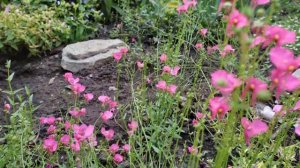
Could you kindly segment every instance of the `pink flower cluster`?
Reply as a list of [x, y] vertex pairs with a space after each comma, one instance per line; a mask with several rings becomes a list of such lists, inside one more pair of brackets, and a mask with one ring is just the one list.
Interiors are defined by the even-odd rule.
[[177, 87], [177, 86], [173, 84], [167, 85], [166, 81], [160, 80], [162, 81], [158, 81], [157, 85], [156, 83], [156, 88], [163, 91], [170, 93], [171, 95], [175, 94]]
[[65, 73], [64, 76], [65, 80], [71, 85], [71, 88], [74, 94], [77, 95], [84, 91], [85, 91], [86, 87], [85, 86], [80, 84], [79, 81], [81, 79], [77, 78], [74, 78], [72, 73]]
[[128, 48], [122, 48], [117, 52], [113, 53], [113, 57], [117, 63], [122, 59], [123, 55], [126, 55], [128, 52]]
[[179, 14], [188, 12], [188, 9], [191, 7], [195, 7], [197, 4], [197, 0], [183, 0], [183, 5], [181, 5], [177, 7], [177, 11]]

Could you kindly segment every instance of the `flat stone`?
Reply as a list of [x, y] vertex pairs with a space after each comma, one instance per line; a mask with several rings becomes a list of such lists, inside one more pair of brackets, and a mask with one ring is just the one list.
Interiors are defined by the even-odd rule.
[[127, 47], [127, 45], [122, 41], [118, 39], [109, 39], [107, 40], [92, 40], [81, 42], [76, 43], [68, 45], [64, 48], [62, 52], [62, 56], [61, 65], [63, 69], [73, 72], [77, 72], [83, 69], [88, 69], [94, 67], [97, 63], [104, 62], [105, 62], [105, 60], [111, 59], [112, 61], [112, 57], [113, 53], [119, 51], [120, 48]]
[[257, 114], [263, 118], [268, 119], [266, 120], [270, 120], [274, 117], [275, 113], [272, 108], [262, 103], [258, 103], [257, 102], [256, 107]]

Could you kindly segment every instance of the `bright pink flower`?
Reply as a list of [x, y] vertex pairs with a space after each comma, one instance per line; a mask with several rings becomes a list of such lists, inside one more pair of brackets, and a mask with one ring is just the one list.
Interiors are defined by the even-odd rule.
[[208, 29], [204, 28], [199, 31], [199, 32], [202, 36], [206, 37], [206, 35], [208, 31]]
[[122, 54], [127, 54], [129, 50], [127, 49], [129, 48], [121, 48], [120, 51]]
[[166, 73], [170, 73], [171, 71], [171, 67], [166, 65], [166, 66], [163, 67], [163, 72]]
[[86, 110], [87, 109], [83, 108], [78, 111], [77, 109], [73, 109], [69, 112], [73, 117], [77, 118], [85, 115], [86, 114]]
[[107, 122], [109, 120], [113, 117], [113, 113], [110, 111], [106, 111], [101, 113], [100, 114], [101, 118], [103, 122]]
[[183, 0], [183, 3], [189, 7], [195, 7], [197, 4], [197, 0]]
[[192, 120], [192, 125], [195, 127], [198, 125], [199, 121], [195, 119]]
[[285, 44], [295, 43], [296, 39], [296, 34], [295, 32], [291, 32], [286, 29], [283, 28], [278, 26], [267, 26], [265, 30], [264, 36], [265, 34], [266, 39], [264, 43], [264, 47], [268, 46], [270, 43], [275, 42], [277, 46], [281, 46]]
[[273, 107], [273, 111], [274, 111], [276, 115], [283, 116], [286, 114], [286, 111], [283, 111], [283, 105], [276, 105]]
[[251, 0], [251, 4], [254, 8], [255, 7], [259, 5], [264, 5], [269, 3], [271, 1], [269, 0]]
[[118, 63], [121, 59], [123, 55], [122, 52], [117, 52], [113, 53], [113, 56], [116, 62]]
[[39, 122], [40, 120], [40, 124], [47, 124], [51, 125], [55, 124], [56, 119], [54, 118], [56, 117], [51, 116], [49, 117], [40, 117]]
[[93, 136], [94, 126], [92, 125], [86, 126], [88, 125], [83, 124], [79, 125], [75, 124], [73, 126], [74, 134], [74, 138], [79, 141], [82, 141], [89, 138], [89, 137]]
[[100, 102], [104, 104], [109, 102], [110, 100], [111, 102], [111, 98], [107, 96], [99, 96], [98, 99]]
[[165, 73], [169, 73], [170, 75], [177, 76], [180, 69], [180, 67], [178, 66], [174, 66], [176, 67], [172, 68], [168, 66], [164, 66], [163, 68], [163, 72]]
[[295, 126], [295, 132], [299, 137], [300, 135], [300, 126], [299, 124], [296, 128]]
[[91, 101], [94, 97], [95, 96], [91, 93], [86, 93], [88, 94], [84, 94], [85, 101], [87, 102]]
[[136, 62], [136, 63], [138, 67], [139, 71], [140, 70], [144, 68], [144, 63], [139, 61]]
[[71, 85], [73, 85], [79, 82], [80, 79], [78, 78], [74, 78], [72, 73], [68, 72], [64, 74], [64, 77], [67, 82]]
[[293, 109], [294, 111], [299, 110], [300, 110], [300, 100], [298, 101], [297, 101]]
[[265, 42], [265, 38], [261, 36], [256, 36], [252, 42], [250, 46], [250, 48], [253, 48], [259, 45], [260, 45]]
[[122, 146], [122, 149], [126, 152], [128, 153], [129, 152], [131, 148], [129, 144], [126, 144]]
[[76, 83], [72, 85], [71, 84], [71, 88], [75, 95], [76, 93], [76, 95], [79, 94], [85, 90], [87, 88], [85, 86], [78, 83]]
[[106, 130], [103, 126], [101, 129], [101, 133], [106, 139], [107, 140], [109, 141], [113, 139], [114, 134], [114, 130], [112, 129]]
[[189, 6], [185, 4], [178, 6], [177, 9], [178, 14], [184, 13], [188, 12]]
[[234, 49], [233, 48], [231, 45], [226, 45], [222, 51], [220, 53], [221, 56], [224, 57], [228, 54], [231, 53], [232, 53], [236, 50]]
[[241, 85], [241, 81], [233, 74], [227, 72], [223, 70], [217, 70], [211, 74], [212, 85], [216, 88], [224, 95], [229, 95], [233, 90]]
[[203, 118], [204, 117], [203, 113], [199, 112], [196, 113], [196, 118], [199, 119]]
[[156, 84], [156, 88], [160, 90], [166, 90], [167, 88], [167, 83], [164, 81], [160, 81]]
[[60, 142], [65, 145], [68, 145], [70, 141], [70, 136], [66, 134], [64, 135], [60, 138]]
[[4, 105], [4, 109], [6, 112], [10, 111], [11, 107], [11, 105], [7, 103]]
[[163, 63], [167, 61], [167, 55], [166, 54], [162, 54], [160, 57], [160, 62]]
[[228, 104], [228, 100], [226, 98], [222, 97], [215, 97], [209, 100], [209, 107], [211, 111], [212, 115], [211, 113], [211, 118], [213, 121], [218, 114], [218, 119], [220, 119], [224, 118], [225, 114], [231, 109], [230, 105]]
[[247, 92], [252, 91], [252, 95], [251, 102], [252, 106], [254, 106], [256, 102], [257, 95], [262, 92], [267, 91], [268, 85], [264, 82], [256, 78], [252, 77], [251, 77], [247, 80], [246, 85], [246, 86], [242, 93], [242, 97], [245, 97]]
[[203, 44], [201, 43], [197, 43], [195, 46], [196, 49], [198, 50], [203, 49]]
[[270, 58], [271, 62], [275, 65], [277, 69], [285, 71], [289, 71], [292, 72], [299, 67], [300, 63], [300, 57], [295, 59], [292, 51], [288, 49], [280, 47], [275, 47], [270, 50]]
[[74, 141], [75, 142], [71, 144], [71, 149], [76, 152], [79, 152], [80, 150], [80, 142], [75, 139]]
[[268, 128], [268, 125], [264, 122], [258, 119], [256, 119], [251, 122], [246, 118], [244, 117], [241, 119], [241, 123], [244, 129], [244, 133], [245, 139], [247, 145], [250, 145], [250, 140], [251, 138], [259, 135], [263, 133], [267, 132]]
[[52, 125], [50, 125], [47, 130], [47, 134], [53, 134], [56, 130], [56, 126]]
[[167, 85], [166, 91], [172, 95], [176, 93], [177, 86], [173, 84], [172, 84], [168, 86]]
[[188, 152], [191, 154], [196, 155], [198, 153], [198, 149], [192, 146], [188, 147]]
[[113, 159], [116, 164], [121, 164], [119, 163], [123, 162], [124, 159], [122, 155], [118, 154], [115, 154], [113, 158]]
[[230, 14], [228, 23], [226, 29], [227, 36], [230, 36], [234, 34], [234, 29], [240, 29], [245, 27], [249, 25], [249, 22], [246, 16], [238, 11], [239, 10], [235, 10]]
[[114, 154], [114, 153], [118, 152], [119, 148], [119, 145], [117, 144], [112, 144], [109, 148], [109, 152]]
[[111, 109], [112, 109], [116, 107], [117, 107], [118, 103], [114, 101], [113, 102], [112, 100], [108, 102], [110, 110]]
[[69, 121], [65, 121], [64, 125], [65, 131], [68, 131], [71, 126], [72, 126], [70, 122]]
[[43, 142], [43, 148], [49, 152], [50, 153], [52, 153], [56, 151], [58, 147], [58, 143], [52, 138], [47, 138], [49, 139], [45, 139]]

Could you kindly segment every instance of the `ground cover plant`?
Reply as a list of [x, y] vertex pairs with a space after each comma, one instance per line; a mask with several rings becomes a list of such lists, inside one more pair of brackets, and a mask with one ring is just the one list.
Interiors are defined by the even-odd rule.
[[[172, 1], [114, 1], [112, 6], [108, 0], [104, 3], [119, 13], [116, 26], [109, 31], [111, 36], [124, 38], [130, 46], [113, 53], [111, 63], [74, 73], [62, 71], [56, 56], [51, 56], [23, 65], [19, 62], [7, 61], [0, 74], [1, 99], [0, 154], [0, 167], [156, 167], [270, 167], [300, 167], [300, 101], [299, 97], [300, 79], [296, 72], [300, 66], [299, 43], [294, 25], [292, 30], [277, 24], [290, 25], [289, 20], [279, 19], [285, 16], [294, 17], [293, 8], [289, 8], [284, 16], [280, 12], [282, 2], [275, 0], [243, 0], [199, 1], [194, 0]], [[258, 109], [262, 103], [272, 107], [267, 111]], [[54, 77], [50, 84], [49, 76]]]

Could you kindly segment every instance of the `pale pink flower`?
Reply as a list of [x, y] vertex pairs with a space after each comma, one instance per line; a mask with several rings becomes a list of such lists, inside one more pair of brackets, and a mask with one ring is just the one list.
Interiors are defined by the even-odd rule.
[[122, 146], [122, 149], [126, 152], [128, 153], [129, 152], [131, 148], [129, 144], [126, 144]]
[[43, 142], [43, 148], [49, 152], [50, 153], [52, 153], [56, 151], [58, 147], [58, 145], [57, 141], [53, 140], [55, 139], [49, 138], [47, 140], [46, 138]]
[[136, 63], [139, 70], [143, 69], [144, 67], [144, 63], [143, 62], [137, 61]]
[[39, 122], [40, 120], [40, 124], [47, 124], [51, 125], [55, 124], [56, 119], [54, 118], [56, 117], [51, 116], [49, 117], [40, 117]]
[[283, 105], [276, 105], [273, 107], [273, 111], [274, 111], [276, 115], [283, 116], [286, 114], [286, 111], [283, 111]]
[[196, 49], [198, 50], [203, 49], [203, 44], [201, 43], [197, 43], [195, 46]]
[[94, 126], [92, 125], [86, 126], [88, 125], [83, 124], [79, 125], [75, 124], [73, 126], [74, 134], [74, 138], [79, 141], [82, 141], [89, 138], [89, 137], [93, 136]]
[[189, 6], [185, 4], [178, 6], [177, 9], [178, 14], [184, 13], [188, 12]]
[[269, 1], [271, 0], [251, 0], [251, 4], [254, 8], [255, 7], [259, 5], [265, 5], [271, 2]]
[[103, 126], [101, 129], [101, 133], [105, 138], [105, 139], [109, 141], [113, 139], [114, 134], [114, 130], [112, 129], [106, 130]]
[[138, 127], [138, 122], [133, 120], [129, 123], [128, 124], [128, 128], [131, 130], [136, 131]]
[[249, 25], [249, 22], [246, 16], [238, 11], [239, 10], [235, 10], [230, 14], [228, 23], [226, 29], [227, 36], [232, 36], [234, 33], [234, 29], [241, 29]]
[[199, 32], [202, 36], [206, 37], [206, 35], [208, 31], [208, 29], [204, 28], [202, 28]]
[[110, 111], [106, 111], [101, 113], [100, 114], [101, 118], [103, 122], [107, 122], [109, 120], [113, 117], [113, 113]]
[[109, 148], [109, 152], [113, 154], [117, 152], [118, 152], [119, 148], [119, 145], [117, 144], [112, 144]]
[[88, 136], [88, 140], [90, 147], [92, 147], [97, 146], [98, 143], [97, 142], [96, 136], [90, 136], [89, 138]]
[[211, 118], [213, 121], [218, 114], [218, 119], [220, 119], [224, 118], [225, 115], [231, 108], [229, 104], [227, 99], [223, 97], [215, 97], [209, 100], [209, 108], [211, 111]]
[[220, 12], [224, 6], [226, 2], [230, 2], [232, 6], [235, 0], [221, 0], [219, 5], [218, 8], [219, 13]]
[[156, 88], [160, 90], [166, 90], [167, 88], [167, 83], [164, 81], [158, 81], [157, 85], [156, 83]]
[[71, 85], [73, 85], [79, 82], [80, 79], [78, 78], [74, 78], [72, 73], [68, 72], [64, 74], [64, 77], [67, 82]]
[[174, 76], [177, 76], [180, 69], [180, 67], [179, 66], [175, 66], [175, 67], [171, 69], [170, 74]]
[[252, 42], [250, 46], [250, 48], [253, 48], [264, 43], [265, 41], [265, 37], [261, 36], [256, 36]]
[[7, 103], [4, 105], [4, 109], [6, 112], [10, 111], [11, 107], [11, 105]]
[[74, 83], [76, 84], [71, 85], [71, 88], [74, 94], [77, 94], [75, 95], [79, 94], [85, 90], [87, 88], [85, 86], [78, 83]]
[[127, 49], [129, 48], [121, 48], [120, 51], [122, 54], [127, 54], [129, 50]]
[[117, 107], [118, 103], [116, 101], [112, 101], [112, 100], [108, 102], [109, 108], [112, 109], [116, 107]]
[[296, 39], [296, 33], [294, 32], [288, 31], [288, 30], [278, 26], [267, 26], [265, 29], [265, 33], [264, 33], [266, 40], [264, 42], [264, 47], [268, 46], [270, 43], [275, 42], [275, 43], [277, 46], [281, 46], [285, 44], [295, 43]]
[[295, 126], [295, 132], [299, 137], [300, 135], [300, 126], [299, 124], [296, 128]]
[[56, 126], [52, 125], [50, 125], [47, 130], [47, 134], [53, 134], [56, 130]]
[[299, 110], [300, 110], [300, 100], [298, 101], [297, 101], [293, 109], [294, 111]]
[[80, 142], [79, 141], [75, 139], [74, 141], [75, 142], [71, 144], [71, 149], [76, 152], [79, 152], [80, 150]]
[[264, 122], [259, 119], [256, 119], [251, 122], [246, 118], [244, 116], [241, 120], [241, 123], [244, 129], [244, 133], [245, 139], [247, 145], [250, 145], [250, 140], [251, 138], [259, 135], [263, 133], [267, 132], [268, 128], [268, 125]]
[[208, 46], [207, 48], [207, 52], [209, 56], [210, 55], [216, 51], [219, 50], [219, 46], [217, 45], [216, 45], [212, 47]]
[[132, 37], [131, 40], [132, 43], [136, 43], [137, 42], [136, 38]]
[[109, 102], [110, 100], [111, 102], [111, 98], [107, 96], [99, 96], [98, 99], [100, 102], [104, 104]]
[[236, 88], [240, 86], [242, 82], [241, 81], [240, 79], [236, 78], [237, 77], [233, 74], [229, 73], [224, 70], [217, 70], [211, 74], [211, 77], [212, 85], [220, 91], [223, 95], [227, 95], [231, 94], [234, 90]]
[[199, 119], [203, 118], [204, 117], [203, 113], [199, 112], [196, 113], [196, 118]]
[[192, 146], [189, 146], [188, 148], [188, 152], [191, 154], [196, 155], [198, 153], [198, 149]]
[[172, 95], [176, 93], [177, 86], [173, 84], [172, 84], [168, 86], [167, 85], [166, 91]]
[[122, 52], [117, 52], [113, 53], [113, 56], [116, 62], [118, 63], [121, 59], [123, 55]]
[[289, 71], [292, 72], [299, 67], [300, 63], [300, 57], [296, 58], [294, 58], [294, 53], [290, 50], [285, 48], [279, 47], [275, 47], [270, 50], [270, 58], [271, 62], [275, 65], [277, 69], [285, 71]]
[[119, 163], [123, 162], [124, 159], [122, 155], [118, 154], [115, 154], [113, 158], [113, 159], [116, 164], [121, 164]]
[[70, 136], [66, 134], [64, 135], [60, 138], [60, 142], [65, 145], [68, 145], [70, 141]]
[[166, 73], [170, 73], [171, 71], [171, 67], [167, 65], [166, 64], [163, 68], [163, 72]]
[[71, 126], [72, 126], [70, 122], [69, 121], [65, 121], [64, 125], [65, 131], [68, 131]]
[[162, 54], [160, 57], [160, 62], [163, 63], [167, 61], [167, 55], [166, 54]]
[[192, 125], [195, 127], [198, 125], [199, 121], [195, 119], [192, 120]]
[[247, 80], [246, 85], [246, 86], [242, 93], [242, 97], [244, 98], [249, 91], [252, 91], [251, 103], [253, 107], [254, 106], [256, 102], [257, 95], [262, 92], [267, 91], [268, 86], [265, 82], [253, 77], [251, 77]]
[[231, 45], [226, 45], [222, 51], [220, 53], [221, 56], [224, 57], [228, 54], [231, 53], [232, 53], [236, 50], [234, 49], [233, 48]]
[[86, 113], [86, 108], [83, 108], [79, 110], [75, 109], [73, 109], [69, 112], [73, 117], [77, 118], [85, 115]]
[[85, 101], [87, 102], [91, 101], [94, 97], [95, 96], [91, 93], [86, 93], [88, 94], [84, 94]]

